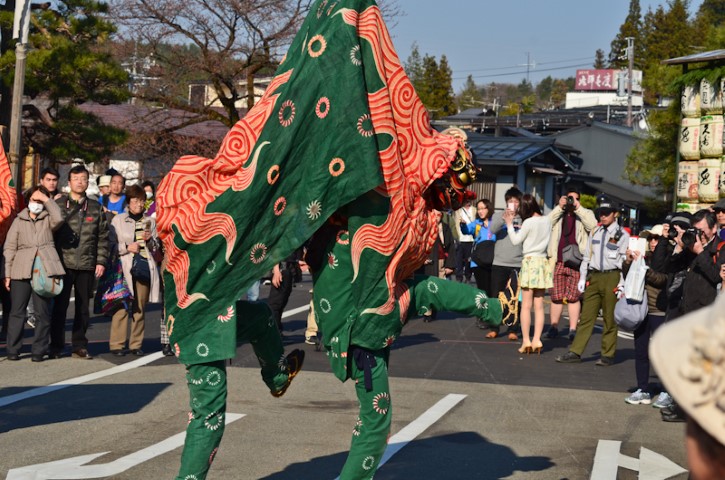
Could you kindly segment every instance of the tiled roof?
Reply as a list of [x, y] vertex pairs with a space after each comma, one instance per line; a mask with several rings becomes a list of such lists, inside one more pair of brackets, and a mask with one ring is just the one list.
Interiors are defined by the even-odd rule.
[[[103, 105], [89, 102], [79, 105], [79, 110], [96, 115], [106, 124], [127, 130], [132, 133], [161, 130], [175, 127], [191, 121], [199, 115], [195, 113], [176, 109], [154, 108], [129, 104], [111, 105]], [[187, 136], [196, 136], [210, 139], [217, 138], [221, 140], [229, 132], [229, 127], [218, 121], [207, 120], [185, 126], [172, 133]]]

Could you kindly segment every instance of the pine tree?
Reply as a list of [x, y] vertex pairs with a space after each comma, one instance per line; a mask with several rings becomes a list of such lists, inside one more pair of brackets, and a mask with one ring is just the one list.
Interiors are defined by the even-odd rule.
[[[80, 158], [90, 163], [105, 158], [126, 138], [125, 131], [104, 125], [97, 117], [80, 111], [77, 106], [83, 102], [120, 103], [129, 97], [127, 74], [111, 56], [108, 49], [109, 39], [117, 28], [106, 19], [108, 4], [93, 0], [67, 0], [59, 3], [54, 8], [32, 10], [26, 70], [24, 117], [24, 125], [32, 125], [23, 129], [22, 146], [31, 146], [46, 159], [64, 163]], [[3, 83], [0, 102], [0, 118], [6, 126], [10, 117], [15, 59], [11, 30], [15, 1], [11, 0], [0, 8], [2, 15], [2, 38], [0, 62], [0, 73]]]
[[477, 86], [472, 75], [469, 75], [466, 80], [463, 87], [458, 96], [457, 103], [459, 110], [464, 110], [470, 108], [482, 108], [483, 98], [480, 87]]
[[606, 63], [605, 52], [601, 49], [597, 49], [595, 53], [595, 60], [593, 66], [594, 69], [605, 69], [606, 67]]
[[620, 27], [619, 32], [611, 44], [611, 48], [609, 56], [609, 68], [626, 68], [628, 64], [627, 58], [619, 58], [624, 56], [628, 46], [627, 37], [634, 37], [634, 56], [636, 65], [640, 65], [639, 61], [642, 57], [644, 52], [644, 47], [641, 36], [642, 26], [641, 8], [639, 0], [630, 0], [629, 11], [624, 23]]
[[423, 67], [422, 60], [417, 43], [413, 43], [411, 52], [407, 59], [403, 64], [404, 69], [415, 89], [418, 90], [423, 76]]

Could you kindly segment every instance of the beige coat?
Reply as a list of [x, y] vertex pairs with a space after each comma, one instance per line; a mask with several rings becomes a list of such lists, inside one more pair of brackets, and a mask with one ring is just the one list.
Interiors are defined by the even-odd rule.
[[[593, 211], [581, 206], [574, 212], [577, 218], [576, 225], [576, 239], [581, 253], [583, 254], [586, 248], [589, 233], [596, 227], [597, 221]], [[558, 246], [562, 233], [562, 225], [561, 221], [564, 211], [558, 204], [549, 215], [552, 225], [552, 233], [547, 251], [550, 263], [554, 266], [557, 262], [558, 250]]]
[[63, 276], [65, 272], [54, 244], [53, 234], [63, 223], [62, 215], [56, 202], [51, 199], [44, 203], [45, 208], [33, 221], [27, 208], [23, 209], [17, 216], [10, 227], [4, 246], [5, 270], [5, 276], [15, 280], [31, 279], [33, 265], [36, 255], [40, 256], [48, 276]]
[[[110, 239], [112, 248], [116, 246], [121, 262], [125, 279], [133, 295], [133, 284], [131, 270], [133, 263], [133, 253], [127, 250], [128, 245], [135, 242], [135, 222], [126, 212], [116, 215], [111, 222]], [[160, 303], [160, 279], [156, 263], [149, 251], [148, 258], [150, 270], [150, 282], [149, 303]], [[151, 223], [151, 239], [159, 245], [158, 235], [154, 218], [144, 217], [144, 220]]]

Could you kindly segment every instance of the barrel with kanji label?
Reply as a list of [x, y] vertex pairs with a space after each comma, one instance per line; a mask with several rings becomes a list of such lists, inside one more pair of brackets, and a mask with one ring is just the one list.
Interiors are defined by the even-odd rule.
[[680, 136], [680, 143], [679, 148], [681, 157], [686, 160], [699, 160], [700, 156], [700, 144], [699, 140], [700, 136], [700, 118], [683, 118], [681, 123]]
[[723, 115], [711, 115], [701, 117], [700, 128], [700, 154], [701, 158], [712, 158], [716, 157], [720, 158], [723, 154]]
[[702, 159], [698, 161], [698, 193], [699, 201], [704, 203], [715, 202], [719, 199], [719, 188], [721, 172], [721, 158], [716, 159]]
[[679, 167], [677, 175], [677, 196], [679, 200], [686, 203], [693, 202], [698, 200], [698, 187], [697, 183], [698, 173], [698, 162], [694, 161], [685, 161], [679, 163]]
[[699, 84], [691, 84], [682, 88], [682, 115], [686, 117], [701, 117], [701, 105], [699, 89]]
[[723, 108], [721, 84], [722, 79], [712, 83], [707, 79], [702, 79], [700, 85], [701, 111], [703, 115], [707, 114], [714, 115], [723, 113]]

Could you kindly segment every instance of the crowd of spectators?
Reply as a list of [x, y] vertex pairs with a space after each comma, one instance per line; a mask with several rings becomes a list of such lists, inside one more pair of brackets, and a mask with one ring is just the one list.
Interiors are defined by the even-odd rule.
[[[3, 245], [3, 258], [0, 263], [4, 286], [2, 290], [3, 310], [2, 336], [6, 338], [6, 358], [12, 361], [19, 360], [25, 328], [34, 328], [31, 356], [33, 362], [59, 358], [68, 354], [75, 358], [91, 359], [86, 334], [89, 326], [91, 301], [95, 294], [94, 309], [111, 317], [109, 351], [118, 356], [129, 354], [143, 356], [142, 346], [145, 328], [145, 312], [147, 304], [161, 302], [160, 269], [163, 253], [155, 225], [154, 185], [150, 182], [126, 187], [126, 181], [120, 173], [112, 169], [95, 179], [101, 196], [90, 195], [88, 191], [90, 174], [84, 166], [76, 165], [69, 169], [66, 194], [58, 191], [60, 173], [52, 167], [41, 171], [38, 184], [24, 193], [24, 205], [13, 222]], [[66, 324], [72, 293], [74, 309], [70, 339], [70, 352], [66, 351], [67, 337]], [[161, 316], [162, 348], [165, 355], [173, 355]], [[115, 298], [105, 294], [105, 287], [114, 288]]]

